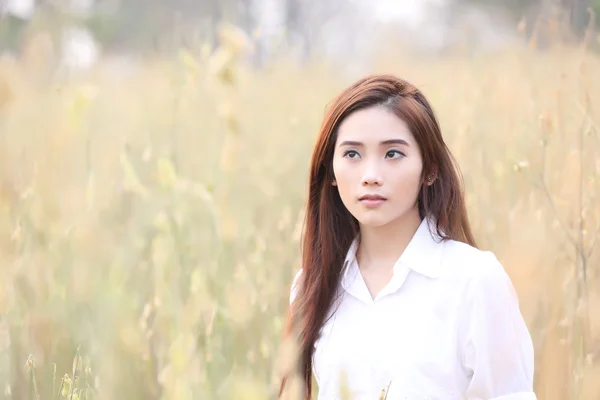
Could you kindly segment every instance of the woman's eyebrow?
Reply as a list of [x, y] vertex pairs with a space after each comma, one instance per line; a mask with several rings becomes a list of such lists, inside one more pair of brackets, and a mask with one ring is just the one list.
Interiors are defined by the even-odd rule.
[[[409, 146], [409, 144], [406, 140], [402, 139], [389, 139], [381, 142], [379, 143], [382, 145], [398, 144], [401, 145]], [[361, 142], [357, 141], [347, 140], [347, 141], [340, 142], [339, 147], [346, 146], [352, 146], [359, 147], [365, 145]]]
[[382, 145], [397, 144], [402, 145], [409, 146], [409, 144], [406, 140], [402, 139], [391, 139], [380, 142]]

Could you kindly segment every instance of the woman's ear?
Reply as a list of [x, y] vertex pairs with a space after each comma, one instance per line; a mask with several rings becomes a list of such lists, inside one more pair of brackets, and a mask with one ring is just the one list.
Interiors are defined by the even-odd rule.
[[424, 180], [424, 184], [427, 186], [431, 186], [436, 181], [437, 177], [437, 167], [433, 168], [431, 168], [427, 174], [425, 174]]

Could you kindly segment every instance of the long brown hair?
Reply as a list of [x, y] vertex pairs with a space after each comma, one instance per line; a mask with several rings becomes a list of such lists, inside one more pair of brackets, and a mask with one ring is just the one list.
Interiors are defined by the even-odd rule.
[[[302, 275], [293, 301], [290, 305], [285, 335], [298, 334], [296, 341], [299, 347], [299, 373], [303, 381], [305, 399], [310, 399], [312, 392], [312, 359], [316, 339], [332, 304], [338, 287], [346, 254], [359, 229], [357, 221], [344, 206], [336, 188], [331, 185], [333, 178], [332, 161], [338, 128], [343, 119], [357, 110], [375, 106], [386, 107], [406, 123], [418, 144], [423, 160], [423, 177], [434, 172], [436, 179], [431, 186], [423, 185], [418, 198], [418, 207], [421, 218], [432, 217], [437, 221], [437, 233], [441, 238], [457, 240], [476, 246], [468, 221], [462, 188], [461, 176], [454, 159], [443, 140], [439, 124], [430, 104], [421, 91], [408, 82], [391, 75], [371, 75], [359, 80], [344, 90], [335, 100], [328, 110], [323, 121], [313, 153], [310, 168], [308, 202], [306, 210], [305, 228], [302, 245]], [[281, 397], [286, 381], [284, 376], [280, 390]]]

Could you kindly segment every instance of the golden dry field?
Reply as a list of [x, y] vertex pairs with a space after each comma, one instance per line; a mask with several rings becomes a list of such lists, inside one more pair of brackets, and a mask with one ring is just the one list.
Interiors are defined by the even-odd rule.
[[[177, 57], [147, 60], [130, 75], [117, 75], [101, 61], [93, 70], [51, 81], [46, 74], [43, 55], [29, 54], [0, 66], [0, 398], [29, 399], [36, 390], [42, 400], [56, 395], [84, 399], [268, 399], [276, 394], [278, 373], [285, 363], [280, 340], [292, 277], [298, 268], [309, 156], [326, 106], [336, 93], [358, 76], [340, 74], [336, 66], [312, 61], [301, 67], [284, 60], [274, 61], [261, 70], [253, 69], [235, 58], [241, 42], [234, 36], [215, 52], [182, 52]], [[536, 356], [535, 387], [539, 400], [600, 400], [600, 240], [600, 57], [579, 47], [553, 47], [542, 50], [522, 45], [490, 53], [459, 52], [435, 58], [395, 50], [381, 53], [368, 72], [392, 72], [418, 85], [431, 100], [439, 116], [445, 137], [463, 172], [471, 221], [480, 247], [495, 251], [513, 280], [535, 344]]]

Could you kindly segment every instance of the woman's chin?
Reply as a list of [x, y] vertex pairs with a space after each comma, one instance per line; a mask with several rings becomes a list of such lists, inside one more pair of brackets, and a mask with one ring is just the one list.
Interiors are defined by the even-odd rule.
[[370, 228], [377, 228], [388, 224], [392, 219], [382, 215], [370, 215], [364, 216], [364, 215], [357, 219], [361, 227]]

